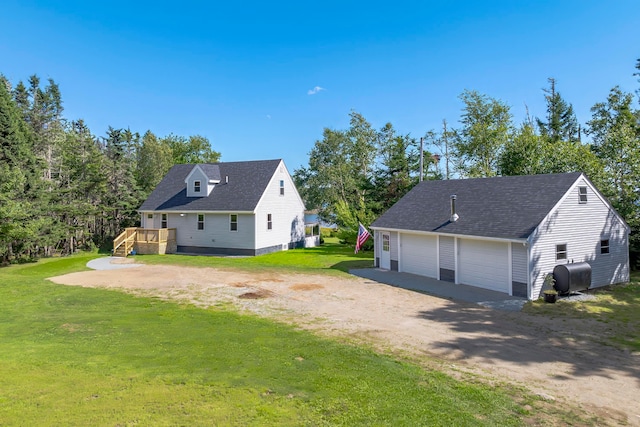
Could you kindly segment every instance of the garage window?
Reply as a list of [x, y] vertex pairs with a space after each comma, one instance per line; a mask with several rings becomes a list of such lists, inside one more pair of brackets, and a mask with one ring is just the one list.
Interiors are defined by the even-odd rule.
[[556, 260], [566, 260], [567, 258], [567, 244], [560, 244], [556, 245]]
[[383, 242], [382, 243], [382, 250], [385, 252], [389, 252], [390, 250], [390, 236], [387, 234], [383, 234], [382, 237]]
[[583, 186], [579, 187], [579, 203], [582, 204], [586, 204], [587, 202], [587, 188], [586, 186]]

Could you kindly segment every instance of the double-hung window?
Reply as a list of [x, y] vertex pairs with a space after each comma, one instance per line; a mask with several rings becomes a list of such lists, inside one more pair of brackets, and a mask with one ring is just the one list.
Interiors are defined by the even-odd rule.
[[194, 181], [194, 191], [195, 193], [199, 193], [201, 190], [201, 182], [199, 181]]
[[283, 196], [284, 196], [284, 180], [280, 180], [279, 185], [280, 191], [280, 195]]
[[610, 252], [610, 244], [609, 239], [602, 239], [600, 242], [600, 253], [603, 254], [609, 254]]
[[272, 230], [272, 214], [270, 213], [268, 214], [267, 215], [267, 230]]
[[582, 204], [586, 204], [588, 199], [587, 196], [587, 187], [585, 186], [580, 186], [579, 188], [578, 186], [579, 192], [579, 203]]
[[237, 231], [238, 229], [238, 215], [236, 214], [231, 214], [230, 217], [230, 231]]
[[560, 244], [556, 245], [556, 260], [566, 260], [567, 258], [567, 244]]
[[205, 218], [204, 214], [198, 214], [197, 217], [197, 229], [200, 230], [204, 230], [205, 226]]
[[161, 228], [167, 228], [167, 215], [168, 214], [165, 213], [161, 214]]

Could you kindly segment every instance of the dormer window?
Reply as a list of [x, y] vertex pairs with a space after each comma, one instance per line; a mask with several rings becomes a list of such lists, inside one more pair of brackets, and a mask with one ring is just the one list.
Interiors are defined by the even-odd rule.
[[587, 188], [586, 186], [583, 186], [579, 187], [579, 203], [582, 204], [586, 204], [587, 202]]
[[195, 193], [199, 193], [201, 190], [201, 182], [199, 181], [194, 181], [194, 187], [193, 189]]

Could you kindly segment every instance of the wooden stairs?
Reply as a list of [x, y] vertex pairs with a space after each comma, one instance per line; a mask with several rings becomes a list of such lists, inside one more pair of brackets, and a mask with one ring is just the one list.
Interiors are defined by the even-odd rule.
[[112, 256], [126, 257], [130, 254], [134, 247], [136, 240], [137, 228], [126, 228], [121, 234], [114, 239]]

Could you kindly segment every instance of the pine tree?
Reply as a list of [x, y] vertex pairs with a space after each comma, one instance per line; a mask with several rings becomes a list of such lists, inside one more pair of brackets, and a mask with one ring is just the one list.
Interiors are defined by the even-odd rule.
[[556, 90], [556, 81], [553, 77], [548, 79], [550, 85], [549, 89], [544, 89], [547, 111], [546, 122], [539, 118], [537, 120], [537, 124], [543, 137], [552, 143], [556, 143], [560, 141], [580, 141], [580, 132], [579, 125], [571, 104], [567, 103]]
[[33, 257], [38, 251], [39, 239], [43, 233], [43, 225], [38, 213], [41, 207], [39, 203], [40, 166], [33, 153], [34, 137], [29, 128], [22, 118], [18, 107], [12, 99], [5, 77], [0, 76], [0, 144], [0, 263], [5, 264], [19, 257]]

